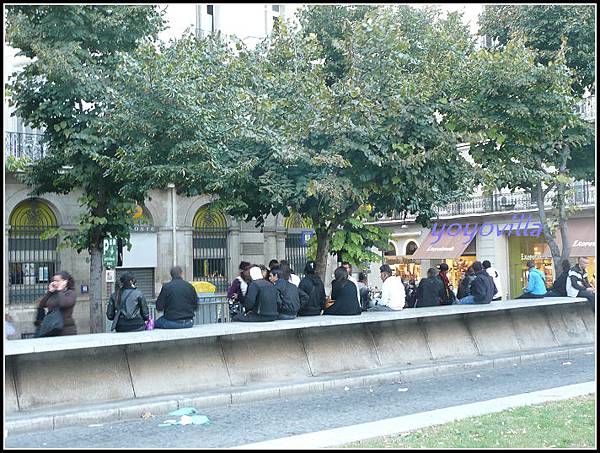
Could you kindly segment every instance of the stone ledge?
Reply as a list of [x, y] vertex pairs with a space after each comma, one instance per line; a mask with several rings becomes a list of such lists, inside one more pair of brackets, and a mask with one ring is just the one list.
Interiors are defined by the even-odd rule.
[[140, 332], [87, 334], [71, 336], [5, 341], [5, 356], [32, 354], [46, 352], [108, 347], [124, 345], [182, 340], [276, 331], [303, 329], [410, 319], [429, 318], [476, 313], [481, 313], [547, 306], [578, 304], [588, 302], [585, 298], [553, 297], [544, 299], [507, 300], [484, 305], [456, 305], [408, 309], [395, 312], [366, 312], [361, 315], [349, 316], [330, 316], [300, 317], [293, 320], [277, 321], [262, 323], [223, 323], [199, 325], [188, 329], [167, 330], [161, 329]]

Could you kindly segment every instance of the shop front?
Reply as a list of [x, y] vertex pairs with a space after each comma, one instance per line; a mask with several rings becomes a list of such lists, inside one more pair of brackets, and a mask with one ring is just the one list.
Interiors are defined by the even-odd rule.
[[414, 261], [430, 260], [430, 266], [437, 268], [439, 264], [445, 263], [449, 266], [448, 279], [456, 292], [459, 283], [469, 266], [471, 266], [476, 259], [476, 245], [477, 239], [475, 235], [472, 239], [462, 234], [454, 234], [455, 232], [464, 231], [464, 226], [460, 225], [461, 228], [455, 227], [451, 224], [445, 234], [439, 236], [435, 236], [430, 233], [421, 246], [420, 246], [412, 257]]
[[[536, 268], [544, 273], [546, 286], [550, 288], [557, 276], [554, 269], [554, 264], [550, 249], [542, 232], [539, 236], [525, 235], [525, 231], [521, 231], [519, 236], [512, 234], [508, 235], [510, 298], [514, 298], [523, 293], [523, 289], [527, 286], [527, 261], [533, 261]], [[570, 254], [571, 266], [578, 257], [584, 256], [588, 258], [589, 262], [587, 270], [590, 282], [595, 286], [595, 235], [594, 218], [569, 219], [567, 224], [569, 239], [571, 243]], [[562, 247], [562, 240], [559, 232], [556, 239], [560, 250]]]

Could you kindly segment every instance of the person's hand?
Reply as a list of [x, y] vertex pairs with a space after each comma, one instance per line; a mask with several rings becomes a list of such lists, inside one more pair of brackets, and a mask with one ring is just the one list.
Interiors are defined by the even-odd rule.
[[595, 289], [592, 287], [587, 288], [585, 289], [590, 292], [595, 293]]
[[48, 291], [51, 292], [55, 292], [57, 289], [56, 285], [54, 281], [51, 281], [48, 287]]
[[57, 291], [61, 291], [65, 290], [65, 289], [67, 285], [67, 281], [66, 280], [62, 280], [55, 286], [57, 287]]
[[233, 300], [237, 300], [238, 298], [238, 294], [236, 293], [234, 293], [231, 298]]

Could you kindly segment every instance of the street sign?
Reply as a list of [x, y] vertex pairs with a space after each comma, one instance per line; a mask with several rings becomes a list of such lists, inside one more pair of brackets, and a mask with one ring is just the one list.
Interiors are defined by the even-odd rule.
[[106, 272], [106, 283], [113, 283], [115, 282], [116, 272], [114, 269], [107, 269]]
[[303, 246], [307, 246], [309, 241], [315, 233], [313, 230], [306, 230], [301, 232], [301, 243]]
[[115, 268], [117, 263], [117, 238], [105, 238], [104, 240], [103, 255], [103, 259], [104, 267], [109, 268]]

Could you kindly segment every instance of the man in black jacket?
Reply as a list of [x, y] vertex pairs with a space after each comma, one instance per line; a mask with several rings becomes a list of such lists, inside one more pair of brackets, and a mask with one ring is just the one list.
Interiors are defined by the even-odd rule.
[[476, 276], [470, 287], [471, 291], [471, 295], [465, 297], [459, 300], [459, 304], [490, 304], [496, 292], [496, 287], [492, 277], [484, 270], [481, 262], [475, 261], [472, 266]]
[[566, 292], [568, 297], [582, 297], [587, 299], [593, 311], [595, 311], [595, 289], [589, 282], [587, 272], [588, 261], [587, 257], [578, 257], [577, 264], [570, 269], [566, 283]]
[[444, 292], [445, 292], [444, 284], [440, 278], [438, 277], [436, 269], [430, 268], [427, 272], [427, 278], [421, 280], [416, 291], [416, 302], [414, 306], [416, 308], [432, 306], [440, 306], [445, 296]]
[[270, 280], [277, 290], [279, 294], [278, 304], [279, 320], [295, 319], [300, 308], [300, 292], [298, 287], [288, 281], [289, 277], [289, 273], [279, 268], [271, 269], [270, 276]]
[[172, 281], [164, 285], [156, 301], [156, 311], [164, 311], [164, 315], [155, 321], [155, 328], [170, 329], [191, 328], [193, 325], [193, 320], [198, 303], [198, 297], [196, 291], [192, 285], [183, 279], [183, 269], [179, 266], [174, 266], [170, 271]]
[[273, 321], [278, 318], [278, 301], [279, 294], [274, 285], [264, 279], [261, 270], [258, 266], [253, 266], [250, 270], [250, 275], [253, 281], [249, 284], [244, 303], [245, 314], [238, 314], [234, 316], [233, 321], [250, 322], [264, 322]]

